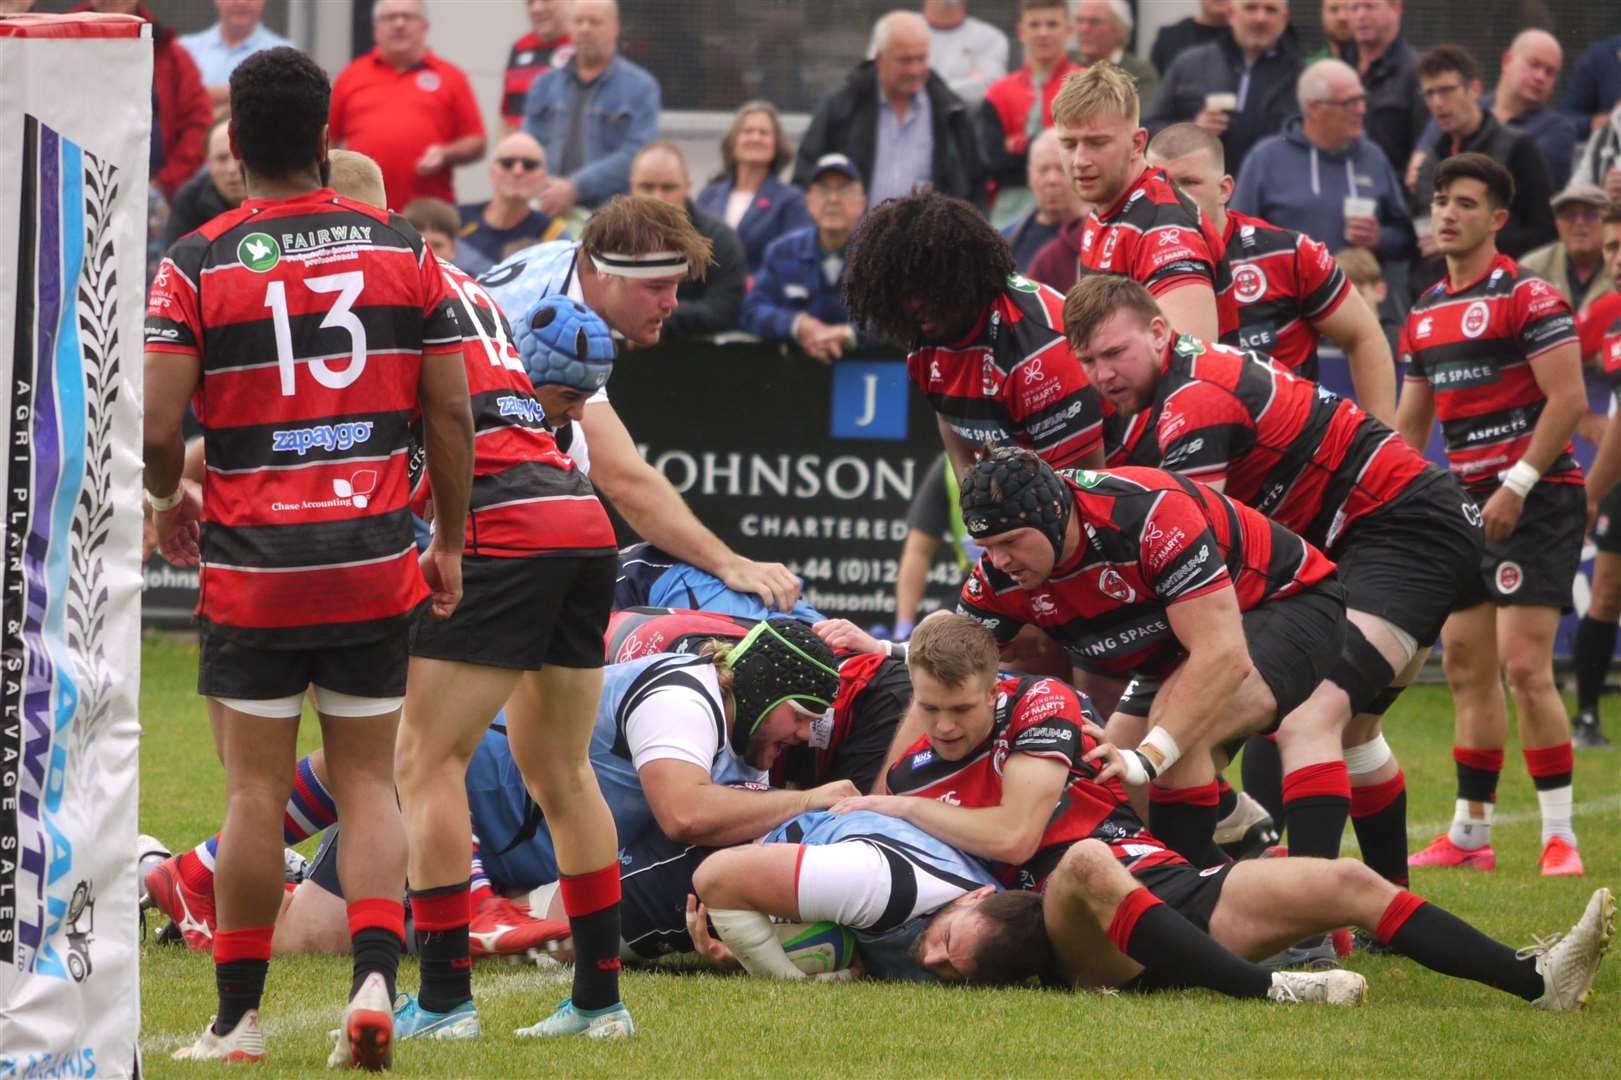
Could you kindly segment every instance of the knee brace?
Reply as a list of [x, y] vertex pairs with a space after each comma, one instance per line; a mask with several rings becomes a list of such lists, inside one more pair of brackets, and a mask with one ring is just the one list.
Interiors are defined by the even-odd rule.
[[1396, 671], [1377, 649], [1370, 643], [1355, 623], [1347, 622], [1345, 644], [1328, 675], [1329, 679], [1346, 692], [1350, 700], [1353, 715], [1369, 711], [1367, 707], [1380, 693], [1389, 687], [1396, 675]]

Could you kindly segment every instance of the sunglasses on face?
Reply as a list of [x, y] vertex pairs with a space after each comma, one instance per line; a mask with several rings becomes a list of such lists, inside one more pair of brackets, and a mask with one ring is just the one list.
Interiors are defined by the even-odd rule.
[[538, 159], [518, 157], [501, 157], [496, 159], [497, 164], [503, 169], [510, 170], [534, 171], [542, 168], [542, 162]]

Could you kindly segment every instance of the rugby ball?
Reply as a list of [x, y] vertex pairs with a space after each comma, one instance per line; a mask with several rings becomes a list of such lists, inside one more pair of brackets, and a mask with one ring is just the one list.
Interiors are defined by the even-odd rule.
[[798, 969], [808, 975], [819, 975], [848, 969], [855, 960], [856, 951], [854, 935], [846, 928], [829, 920], [809, 924], [792, 922], [775, 924], [776, 936], [790, 960]]

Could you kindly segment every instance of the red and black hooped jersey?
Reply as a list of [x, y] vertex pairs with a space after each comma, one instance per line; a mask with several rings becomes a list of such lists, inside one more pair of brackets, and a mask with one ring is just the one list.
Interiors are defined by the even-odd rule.
[[1332, 314], [1351, 292], [1352, 286], [1325, 245], [1302, 233], [1274, 225], [1262, 219], [1228, 210], [1224, 240], [1229, 294], [1237, 312], [1238, 328], [1221, 336], [1223, 343], [1264, 353], [1290, 371], [1314, 382], [1318, 377], [1317, 349], [1320, 336], [1312, 322]]
[[1035, 589], [1024, 590], [983, 556], [962, 589], [957, 610], [981, 621], [1006, 645], [1024, 624], [1038, 625], [1065, 647], [1076, 667], [1112, 677], [1163, 677], [1185, 657], [1185, 650], [1172, 634], [1166, 611], [1170, 605], [1232, 587], [1241, 611], [1306, 590], [1334, 573], [1334, 564], [1305, 540], [1258, 512], [1189, 479], [1156, 469], [1130, 467], [1105, 471], [1060, 472], [1071, 490], [1085, 542], [1072, 558]]
[[1259, 353], [1204, 343], [1184, 334], [1167, 345], [1153, 403], [1122, 429], [1135, 445], [1107, 447], [1110, 465], [1136, 465], [1173, 470], [1206, 484], [1223, 483], [1224, 494], [1261, 512], [1324, 550], [1331, 550], [1349, 524], [1398, 496], [1426, 467], [1426, 461], [1389, 429], [1349, 401], [1293, 375]]
[[976, 450], [985, 444], [1022, 446], [1032, 450], [1056, 469], [1074, 464], [1101, 445], [1101, 402], [1063, 333], [1063, 297], [1054, 290], [1014, 274], [1007, 287], [980, 316], [963, 340], [951, 345], [922, 345], [907, 355], [908, 374], [954, 432]]
[[1175, 186], [1162, 169], [1147, 167], [1106, 211], [1089, 214], [1082, 234], [1077, 279], [1089, 273], [1117, 273], [1142, 283], [1156, 298], [1189, 283], [1203, 282], [1211, 286], [1215, 295], [1221, 335], [1236, 330], [1238, 321], [1223, 257], [1225, 244], [1221, 236], [1195, 203]]
[[518, 38], [510, 50], [503, 79], [501, 113], [509, 127], [516, 128], [521, 125], [527, 95], [534, 80], [548, 70], [567, 64], [573, 54], [571, 38], [567, 35], [545, 41], [532, 31]]
[[1082, 760], [1099, 743], [1082, 729], [1085, 722], [1102, 726], [1089, 700], [1058, 679], [1024, 676], [998, 679], [993, 725], [985, 741], [958, 762], [937, 757], [926, 735], [910, 746], [886, 774], [890, 793], [930, 798], [967, 808], [998, 807], [1003, 801], [1003, 768], [1009, 755], [1020, 753], [1064, 763], [1068, 778], [1053, 808], [1036, 853], [1021, 866], [989, 863], [993, 873], [1008, 887], [1037, 888], [1073, 843], [1094, 837], [1107, 843], [1119, 859], [1131, 866], [1144, 867], [1181, 859], [1151, 836], [1131, 808], [1119, 779], [1097, 782], [1098, 765]]
[[[510, 326], [495, 302], [475, 279], [450, 263], [440, 264], [463, 330], [463, 353], [476, 435], [474, 473], [466, 532], [466, 554], [506, 557], [547, 555], [570, 556], [613, 554], [617, 541], [610, 521], [584, 473], [558, 447], [512, 339]], [[419, 509], [432, 496], [425, 472], [414, 497]]]
[[462, 335], [437, 261], [405, 219], [323, 190], [283, 201], [250, 200], [176, 242], [164, 260], [150, 290], [146, 350], [199, 357], [202, 377], [193, 403], [205, 437], [199, 616], [204, 624], [257, 644], [308, 647], [369, 640], [412, 612], [429, 595], [418, 567], [409, 505], [410, 419], [416, 407], [423, 354], [457, 354]]
[[[1488, 493], [1524, 454], [1547, 400], [1534, 376], [1530, 361], [1547, 352], [1578, 340], [1570, 307], [1549, 283], [1521, 269], [1513, 259], [1500, 253], [1480, 280], [1454, 291], [1446, 277], [1427, 290], [1413, 306], [1402, 333], [1400, 351], [1408, 365], [1407, 379], [1430, 382], [1451, 468], [1470, 492]], [[1581, 484], [1582, 475], [1569, 443], [1542, 476], [1543, 483]]]

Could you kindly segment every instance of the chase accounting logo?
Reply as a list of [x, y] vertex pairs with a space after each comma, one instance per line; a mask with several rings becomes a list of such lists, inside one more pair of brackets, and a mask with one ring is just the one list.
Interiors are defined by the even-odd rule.
[[238, 247], [237, 252], [240, 263], [249, 270], [259, 273], [265, 273], [274, 268], [279, 262], [281, 250], [275, 238], [263, 232], [254, 232], [243, 238]]

